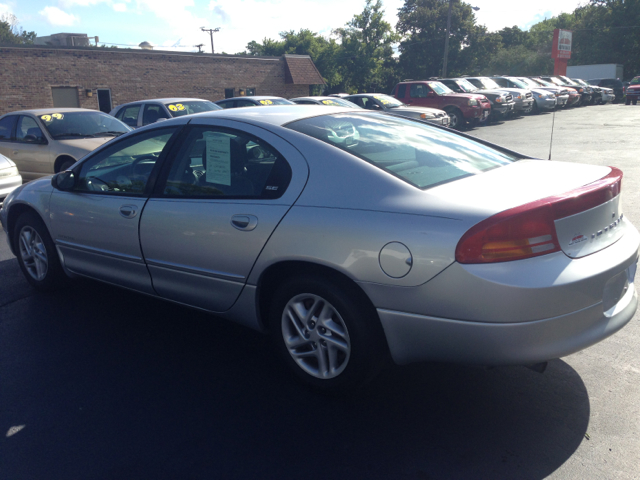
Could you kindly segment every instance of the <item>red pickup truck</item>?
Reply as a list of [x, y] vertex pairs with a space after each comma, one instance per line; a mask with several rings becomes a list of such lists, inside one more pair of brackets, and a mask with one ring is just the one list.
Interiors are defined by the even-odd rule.
[[446, 111], [450, 117], [450, 126], [458, 129], [468, 125], [473, 126], [487, 119], [491, 111], [490, 103], [484, 95], [478, 94], [462, 94], [456, 93], [443, 84], [437, 81], [423, 80], [425, 81], [404, 81], [397, 84], [392, 91], [392, 96], [408, 105], [436, 108]]

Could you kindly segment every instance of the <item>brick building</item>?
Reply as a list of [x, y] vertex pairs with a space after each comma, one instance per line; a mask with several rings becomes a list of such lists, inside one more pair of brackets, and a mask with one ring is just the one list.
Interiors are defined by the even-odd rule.
[[309, 86], [325, 83], [309, 56], [285, 55], [281, 57], [258, 57], [124, 49], [54, 47], [50, 46], [31, 45], [27, 46], [0, 46], [0, 114], [23, 109], [72, 106], [108, 111], [119, 104], [151, 98], [172, 97], [195, 97], [215, 101], [237, 95], [274, 95], [289, 98], [309, 95]]

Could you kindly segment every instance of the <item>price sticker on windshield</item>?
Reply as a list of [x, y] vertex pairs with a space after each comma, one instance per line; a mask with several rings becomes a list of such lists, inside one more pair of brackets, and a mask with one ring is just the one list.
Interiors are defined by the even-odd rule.
[[271, 105], [274, 103], [270, 100], [260, 100], [260, 102], [259, 103], [263, 105]]
[[323, 100], [322, 99], [321, 103], [332, 106], [335, 105], [335, 106], [339, 106], [341, 105], [337, 102], [333, 100], [327, 99]]
[[50, 122], [54, 120], [62, 120], [64, 117], [64, 115], [59, 113], [55, 113], [50, 115], [49, 114], [43, 115], [40, 117], [42, 121], [46, 122]]
[[390, 103], [389, 100], [383, 97], [379, 96], [374, 96], [375, 99], [379, 101], [383, 104], [386, 105]]

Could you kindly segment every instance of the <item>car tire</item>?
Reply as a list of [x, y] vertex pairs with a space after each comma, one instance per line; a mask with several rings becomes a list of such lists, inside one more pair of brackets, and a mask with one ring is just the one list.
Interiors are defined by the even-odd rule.
[[625, 105], [630, 105], [631, 103], [631, 101], [629, 100], [625, 100]]
[[531, 114], [535, 115], [540, 114], [540, 110], [536, 101], [534, 101], [533, 106], [531, 112]]
[[19, 217], [13, 231], [13, 243], [16, 249], [19, 265], [28, 282], [35, 288], [41, 291], [54, 291], [65, 285], [68, 280], [60, 262], [55, 246], [47, 229], [41, 218], [35, 212], [26, 212]]
[[58, 172], [61, 172], [69, 169], [75, 162], [74, 160], [65, 160], [61, 162]]
[[344, 280], [316, 275], [306, 274], [289, 278], [277, 288], [272, 300], [269, 315], [270, 334], [281, 358], [297, 379], [307, 386], [324, 393], [342, 393], [358, 387], [375, 377], [389, 357], [385, 337], [376, 311], [362, 292], [355, 286]]
[[460, 130], [460, 129], [464, 128], [466, 122], [462, 114], [459, 109], [453, 108], [446, 108], [445, 111], [450, 117], [450, 127], [456, 129]]

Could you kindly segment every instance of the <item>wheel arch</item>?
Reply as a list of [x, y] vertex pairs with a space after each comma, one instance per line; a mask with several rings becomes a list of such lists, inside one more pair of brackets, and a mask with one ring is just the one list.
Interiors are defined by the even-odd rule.
[[31, 205], [24, 203], [18, 203], [16, 204], [12, 204], [7, 216], [7, 229], [9, 233], [8, 238], [10, 248], [13, 254], [17, 256], [16, 246], [14, 244], [14, 231], [15, 225], [19, 217], [25, 213], [32, 212], [41, 219], [46, 228], [47, 223], [40, 213]]
[[382, 328], [376, 309], [372, 302], [361, 287], [351, 278], [342, 272], [328, 266], [306, 261], [283, 261], [269, 266], [259, 277], [256, 295], [258, 319], [265, 331], [269, 331], [269, 313], [272, 297], [283, 279], [298, 275], [310, 274], [319, 276], [335, 283], [346, 289], [350, 289], [366, 307], [377, 321], [378, 325]]

